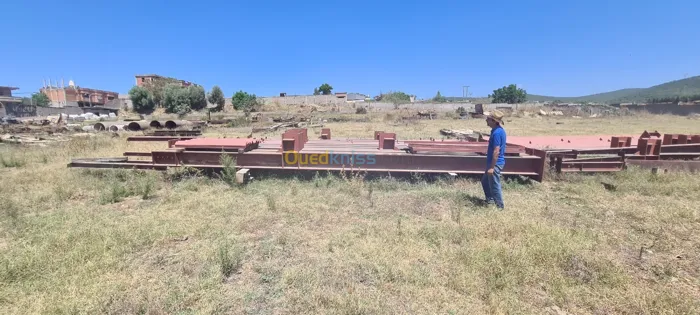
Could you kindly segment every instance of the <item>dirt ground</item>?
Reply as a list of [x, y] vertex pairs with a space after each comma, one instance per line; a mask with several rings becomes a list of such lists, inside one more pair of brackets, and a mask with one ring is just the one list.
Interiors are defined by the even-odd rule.
[[[482, 207], [478, 201], [483, 195], [477, 179], [427, 181], [419, 177], [408, 180], [340, 177], [321, 174], [310, 180], [291, 178], [257, 178], [246, 186], [232, 187], [220, 179], [201, 176], [187, 170], [165, 172], [71, 169], [65, 167], [72, 157], [118, 157], [125, 151], [143, 151], [165, 146], [161, 143], [127, 143], [124, 136], [102, 135], [76, 137], [42, 147], [0, 143], [0, 314], [56, 313], [163, 314], [384, 314], [408, 313], [451, 314], [511, 313], [568, 314], [700, 314], [700, 176], [680, 173], [657, 175], [634, 169], [614, 174], [586, 175], [572, 174], [558, 180], [551, 178], [541, 183], [509, 181], [504, 184], [505, 211]], [[692, 117], [637, 115], [621, 117], [591, 118], [551, 117], [508, 118], [505, 127], [509, 135], [641, 134], [645, 129], [668, 133], [700, 133], [700, 119]], [[334, 115], [329, 113], [317, 117], [338, 137], [371, 137], [374, 130], [397, 132], [399, 139], [437, 137], [441, 128], [488, 131], [483, 119], [402, 120], [393, 113]], [[249, 136], [252, 126], [206, 129], [207, 136]], [[320, 128], [313, 128], [308, 138], [320, 136]], [[262, 136], [280, 136], [280, 131]]]

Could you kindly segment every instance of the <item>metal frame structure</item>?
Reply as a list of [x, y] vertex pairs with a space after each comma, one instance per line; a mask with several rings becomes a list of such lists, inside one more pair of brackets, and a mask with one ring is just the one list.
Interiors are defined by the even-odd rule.
[[[124, 152], [124, 157], [100, 159], [74, 159], [68, 166], [73, 167], [150, 169], [163, 170], [173, 167], [191, 167], [203, 169], [222, 169], [222, 156], [228, 156], [234, 160], [238, 169], [295, 172], [316, 171], [386, 173], [466, 174], [483, 174], [486, 168], [486, 152], [489, 144], [480, 139], [456, 140], [398, 140], [396, 133], [374, 131], [374, 139], [351, 139], [331, 138], [331, 129], [324, 128], [319, 139], [309, 140], [306, 128], [287, 129], [279, 140], [265, 139], [202, 138], [182, 135], [142, 136], [129, 137], [127, 141], [161, 141], [169, 143], [167, 148], [150, 152]], [[507, 161], [502, 174], [526, 176], [539, 181], [543, 180], [547, 159], [551, 168], [558, 173], [575, 172], [611, 172], [624, 170], [629, 165], [655, 169], [700, 171], [700, 136], [694, 135], [649, 133], [645, 131], [639, 138], [627, 136], [614, 136], [608, 141], [596, 138], [593, 143], [609, 143], [610, 147], [596, 147], [584, 149], [556, 150], [541, 150], [521, 145], [509, 143], [505, 152]]]
[[698, 166], [700, 157], [700, 135], [668, 134], [662, 135], [657, 132], [649, 133], [645, 131], [639, 138], [636, 146], [631, 146], [631, 137], [612, 137], [610, 148], [598, 148], [579, 150], [561, 150], [549, 152], [550, 166], [555, 169], [557, 173], [570, 172], [612, 172], [626, 169], [627, 165], [633, 165], [644, 168], [671, 170], [686, 170], [693, 171], [700, 170]]
[[[125, 152], [123, 158], [92, 159], [74, 159], [68, 166], [73, 167], [155, 169], [162, 170], [169, 168], [185, 166], [204, 169], [214, 169], [221, 168], [222, 155], [226, 155], [235, 160], [237, 168], [250, 170], [309, 171], [345, 171], [379, 173], [471, 174], [484, 174], [486, 167], [486, 156], [487, 144], [483, 142], [414, 140], [398, 141], [395, 133], [375, 132], [375, 140], [361, 139], [330, 139], [330, 129], [323, 130], [320, 140], [308, 140], [307, 129], [289, 129], [283, 133], [280, 140], [248, 139], [218, 139], [163, 136], [147, 136], [129, 139], [132, 141], [168, 141], [168, 148], [149, 152]], [[502, 174], [526, 176], [538, 181], [543, 180], [546, 152], [518, 146], [513, 146], [507, 150], [507, 162]], [[134, 157], [142, 159], [129, 159]]]

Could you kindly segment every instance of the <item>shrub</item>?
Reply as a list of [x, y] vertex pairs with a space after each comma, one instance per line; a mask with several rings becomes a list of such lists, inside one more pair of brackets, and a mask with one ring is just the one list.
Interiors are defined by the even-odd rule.
[[260, 105], [255, 94], [250, 94], [246, 92], [242, 91], [238, 91], [233, 95], [232, 100], [232, 104], [235, 110], [243, 110], [249, 112], [257, 111], [257, 109]]
[[203, 87], [199, 86], [191, 85], [186, 88], [187, 90], [190, 108], [193, 110], [201, 110], [207, 107], [207, 103], [206, 96]]
[[230, 186], [233, 187], [237, 185], [236, 178], [236, 164], [232, 157], [226, 154], [222, 154], [220, 158], [220, 162], [222, 166], [222, 170], [220, 176], [221, 180]]
[[172, 113], [182, 115], [189, 113], [192, 109], [191, 104], [190, 91], [189, 89], [176, 84], [170, 84], [165, 87], [163, 94], [163, 99], [162, 104], [165, 109], [167, 113]]
[[224, 107], [225, 103], [225, 98], [223, 93], [220, 87], [216, 86], [214, 86], [208, 96], [208, 101], [216, 106], [211, 110], [214, 111], [222, 111]]
[[242, 265], [243, 257], [243, 251], [240, 247], [234, 246], [232, 250], [230, 250], [228, 245], [223, 245], [219, 247], [218, 254], [218, 261], [220, 268], [221, 273], [224, 278], [228, 278], [234, 273], [238, 271]]
[[141, 112], [152, 112], [155, 108], [155, 104], [153, 96], [145, 87], [134, 86], [129, 92], [129, 96], [132, 102], [134, 111]]

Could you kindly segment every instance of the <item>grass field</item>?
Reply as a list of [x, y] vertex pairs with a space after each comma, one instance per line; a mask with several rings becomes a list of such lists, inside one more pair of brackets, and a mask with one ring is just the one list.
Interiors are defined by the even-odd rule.
[[[575, 174], [541, 183], [506, 182], [504, 190], [506, 211], [478, 206], [482, 188], [476, 179], [426, 181], [416, 177], [412, 180], [345, 178], [320, 174], [310, 181], [291, 178], [258, 178], [244, 187], [231, 187], [221, 180], [184, 171], [167, 173], [65, 168], [71, 157], [120, 156], [124, 150], [145, 150], [163, 145], [126, 143], [124, 137], [96, 136], [79, 138], [42, 148], [0, 144], [0, 314], [103, 314], [383, 314], [410, 313], [433, 314], [528, 313], [555, 314], [700, 314], [700, 176], [689, 174], [653, 175], [647, 171], [631, 170], [615, 174], [584, 176]], [[566, 134], [639, 134], [646, 129], [700, 134], [700, 118], [643, 115], [626, 117], [587, 119], [559, 118], [512, 118], [505, 126], [511, 135]], [[378, 113], [365, 122], [328, 123], [335, 137], [370, 137], [374, 130], [396, 131], [400, 138], [439, 137], [439, 128], [487, 130], [482, 120], [442, 120], [402, 122]], [[240, 136], [250, 134], [250, 127], [209, 129], [209, 135]], [[606, 189], [600, 182], [614, 184], [615, 190]]]

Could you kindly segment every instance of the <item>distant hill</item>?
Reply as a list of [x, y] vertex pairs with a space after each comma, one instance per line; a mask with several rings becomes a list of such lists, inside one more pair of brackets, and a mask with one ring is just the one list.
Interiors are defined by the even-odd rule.
[[688, 78], [669, 82], [647, 88], [631, 88], [618, 90], [609, 92], [577, 97], [558, 97], [535, 95], [528, 94], [528, 101], [538, 101], [543, 102], [547, 101], [578, 102], [614, 103], [635, 102], [646, 102], [651, 99], [700, 96], [700, 75]]

